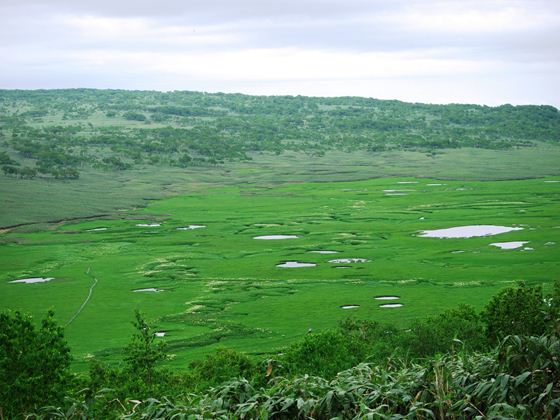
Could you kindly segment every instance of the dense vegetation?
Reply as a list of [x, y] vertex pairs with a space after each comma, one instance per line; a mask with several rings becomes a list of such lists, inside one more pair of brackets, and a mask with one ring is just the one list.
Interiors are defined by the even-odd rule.
[[[552, 293], [545, 297], [540, 289], [522, 284], [517, 287], [503, 290], [479, 314], [469, 307], [461, 307], [424, 320], [418, 320], [404, 330], [369, 321], [345, 320], [338, 329], [317, 334], [311, 333], [302, 341], [289, 347], [274, 359], [250, 359], [246, 356], [229, 350], [221, 350], [191, 365], [186, 373], [170, 372], [157, 366], [165, 356], [165, 346], [155, 342], [153, 332], [138, 312], [134, 323], [136, 332], [124, 355], [122, 365], [110, 367], [93, 360], [88, 375], [74, 376], [67, 369], [67, 348], [59, 328], [53, 325], [49, 315], [38, 332], [27, 318], [18, 313], [4, 313], [0, 318], [0, 376], [2, 383], [0, 398], [0, 415], [11, 418], [34, 412], [30, 418], [331, 418], [459, 418], [481, 416], [508, 418], [556, 418], [560, 413], [560, 342], [559, 338], [560, 284], [558, 280]], [[21, 356], [29, 349], [35, 350], [32, 356]]]
[[211, 94], [191, 92], [167, 92], [74, 89], [70, 90], [22, 91], [0, 91], [0, 164], [5, 175], [26, 178], [39, 176], [63, 179], [76, 179], [84, 167], [120, 171], [144, 165], [187, 167], [202, 165], [218, 165], [226, 161], [250, 159], [251, 154], [262, 152], [280, 154], [287, 151], [302, 152], [312, 156], [319, 156], [330, 150], [377, 152], [391, 150], [417, 150], [432, 154], [441, 149], [468, 147], [498, 149], [533, 145], [535, 141], [557, 143], [560, 139], [560, 113], [552, 106], [510, 106], [491, 107], [472, 105], [426, 105], [353, 97], [331, 98], [250, 96], [238, 94]]

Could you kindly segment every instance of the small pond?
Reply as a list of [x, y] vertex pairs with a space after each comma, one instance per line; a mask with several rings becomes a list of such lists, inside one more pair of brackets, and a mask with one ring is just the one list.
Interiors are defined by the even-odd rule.
[[395, 296], [387, 295], [385, 296], [377, 296], [373, 298], [376, 300], [384, 301], [387, 300], [397, 300], [401, 298], [399, 296]]
[[379, 308], [398, 308], [404, 306], [403, 304], [399, 303], [392, 303], [388, 304], [383, 304], [379, 305]]
[[24, 279], [20, 279], [11, 281], [8, 283], [21, 283], [28, 284], [41, 283], [48, 282], [54, 279], [55, 278], [28, 278]]
[[356, 263], [362, 263], [369, 262], [371, 261], [363, 258], [340, 258], [342, 259], [337, 259], [329, 260], [329, 263], [341, 264]]
[[299, 268], [314, 267], [317, 265], [314, 263], [309, 263], [293, 261], [289, 261], [276, 265], [276, 267], [283, 268]]
[[498, 247], [505, 250], [519, 248], [529, 242], [530, 241], [511, 241], [513, 242], [508, 242], [492, 243], [489, 245], [493, 246]]
[[196, 225], [192, 224], [194, 225], [189, 225], [185, 227], [178, 227], [177, 230], [182, 231], [193, 230], [197, 229], [206, 228], [206, 226], [204, 225]]
[[278, 240], [291, 239], [295, 239], [299, 237], [295, 235], [264, 235], [262, 236], [257, 236], [252, 239], [263, 240]]
[[164, 289], [160, 289], [152, 287], [153, 288], [148, 288], [136, 289], [132, 291], [134, 292], [162, 292], [163, 290]]
[[339, 307], [342, 309], [355, 309], [359, 308], [359, 305], [343, 305]]
[[140, 224], [136, 224], [137, 227], [159, 227], [162, 225], [159, 223], [153, 223], [145, 224], [147, 223], [142, 223]]

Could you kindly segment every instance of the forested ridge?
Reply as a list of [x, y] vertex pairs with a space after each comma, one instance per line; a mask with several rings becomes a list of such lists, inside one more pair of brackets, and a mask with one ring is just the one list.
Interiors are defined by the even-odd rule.
[[182, 167], [219, 165], [227, 161], [248, 160], [255, 153], [281, 154], [287, 151], [303, 152], [313, 158], [331, 150], [380, 152], [391, 150], [411, 150], [434, 154], [440, 149], [468, 147], [494, 149], [529, 147], [537, 142], [559, 143], [560, 137], [560, 113], [553, 106], [525, 106], [433, 105], [354, 97], [322, 98], [295, 96], [251, 96], [239, 94], [207, 93], [177, 91], [169, 92], [79, 89], [64, 90], [0, 90], [0, 165], [5, 175], [24, 178], [43, 177], [76, 179], [84, 167], [118, 171], [147, 166], [167, 166]]

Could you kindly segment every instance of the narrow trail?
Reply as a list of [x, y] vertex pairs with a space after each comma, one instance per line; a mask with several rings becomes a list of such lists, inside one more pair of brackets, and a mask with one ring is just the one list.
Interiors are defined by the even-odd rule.
[[65, 327], [66, 327], [72, 323], [85, 307], [89, 301], [92, 295], [94, 289], [98, 282], [98, 279], [90, 275], [90, 268], [89, 266], [85, 274], [93, 279], [93, 284], [90, 286], [88, 295], [82, 304], [75, 313], [64, 326]]

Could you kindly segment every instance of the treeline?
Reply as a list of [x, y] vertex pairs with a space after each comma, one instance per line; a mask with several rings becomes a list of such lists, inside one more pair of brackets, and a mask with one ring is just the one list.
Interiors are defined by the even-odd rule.
[[348, 319], [333, 330], [311, 334], [273, 358], [257, 359], [229, 350], [221, 350], [189, 365], [186, 372], [174, 372], [159, 366], [166, 358], [166, 347], [137, 311], [134, 323], [136, 333], [123, 353], [123, 362], [117, 366], [109, 366], [93, 359], [88, 375], [74, 375], [69, 372], [70, 352], [64, 340], [62, 328], [55, 325], [51, 312], [37, 330], [30, 318], [17, 312], [0, 314], [0, 417], [6, 418], [69, 419], [100, 418], [316, 418], [475, 418], [557, 418], [560, 414], [560, 281], [556, 281], [552, 294], [545, 296], [540, 288], [522, 285], [501, 291], [480, 313], [466, 305], [423, 320], [418, 320], [405, 329], [370, 321]]
[[[252, 96], [237, 94], [74, 89], [70, 90], [40, 90], [36, 91], [0, 90], [0, 149], [9, 153], [35, 171], [22, 171], [14, 165], [6, 165], [6, 175], [30, 177], [36, 175], [73, 179], [83, 165], [108, 170], [124, 170], [141, 165], [160, 165], [186, 167], [200, 165], [218, 165], [228, 161], [248, 159], [251, 153], [265, 152], [279, 154], [292, 150], [318, 157], [330, 150], [379, 152], [389, 150], [412, 150], [431, 153], [439, 149], [469, 147], [496, 149], [531, 146], [536, 141], [558, 143], [560, 139], [560, 114], [556, 108], [549, 106], [530, 106], [426, 105], [355, 97], [319, 98], [296, 96]], [[46, 148], [58, 156], [54, 159], [45, 155]]]

